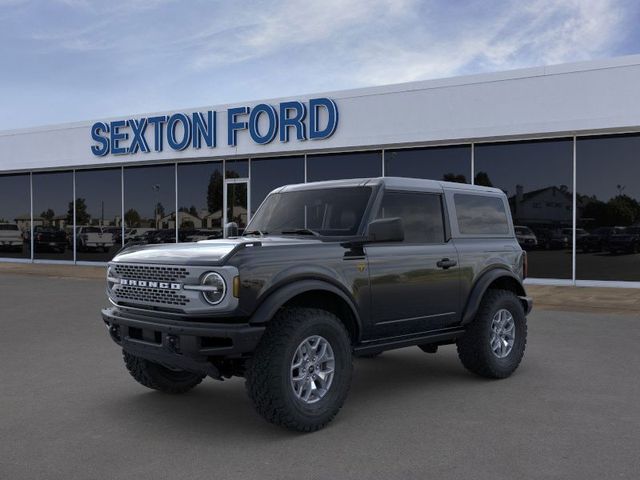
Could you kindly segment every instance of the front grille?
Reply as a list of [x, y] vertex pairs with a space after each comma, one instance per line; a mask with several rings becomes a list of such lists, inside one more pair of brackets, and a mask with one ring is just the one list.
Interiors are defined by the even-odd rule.
[[125, 285], [119, 285], [115, 293], [119, 300], [137, 302], [143, 302], [161, 304], [167, 305], [184, 306], [188, 304], [190, 300], [185, 296], [173, 290], [140, 287]]
[[131, 279], [135, 279], [155, 281], [172, 282], [177, 282], [186, 278], [189, 276], [189, 272], [186, 268], [180, 267], [148, 266], [150, 265], [115, 265], [115, 273], [120, 277]]

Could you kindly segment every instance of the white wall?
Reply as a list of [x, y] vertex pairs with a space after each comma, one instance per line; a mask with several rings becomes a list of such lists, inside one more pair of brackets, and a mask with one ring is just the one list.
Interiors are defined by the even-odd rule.
[[[545, 67], [506, 72], [319, 94], [265, 101], [273, 105], [285, 100], [302, 100], [322, 96], [334, 99], [338, 105], [340, 120], [336, 133], [327, 140], [281, 143], [277, 139], [265, 146], [253, 144], [247, 131], [238, 132], [238, 147], [227, 147], [226, 108], [245, 104], [251, 106], [263, 102], [204, 107], [199, 112], [214, 108], [218, 113], [217, 148], [175, 152], [166, 146], [163, 152], [140, 153], [133, 155], [95, 157], [90, 150], [92, 143], [90, 128], [94, 121], [24, 130], [0, 132], [0, 171], [15, 171], [32, 169], [146, 162], [169, 159], [263, 155], [296, 151], [306, 151], [434, 142], [449, 142], [506, 137], [551, 136], [556, 134], [640, 130], [640, 54], [611, 60]], [[150, 114], [131, 115], [136, 118]]]

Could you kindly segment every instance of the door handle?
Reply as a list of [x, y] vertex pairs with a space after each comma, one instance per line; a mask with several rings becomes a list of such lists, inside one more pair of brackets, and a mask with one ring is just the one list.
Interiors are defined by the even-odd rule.
[[457, 261], [449, 259], [450, 258], [443, 258], [443, 259], [437, 262], [436, 264], [438, 268], [447, 269], [453, 267], [457, 265]]

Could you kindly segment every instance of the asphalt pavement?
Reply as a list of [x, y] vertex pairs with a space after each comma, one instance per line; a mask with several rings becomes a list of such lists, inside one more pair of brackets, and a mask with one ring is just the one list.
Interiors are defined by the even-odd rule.
[[243, 379], [220, 382], [209, 380], [185, 396], [170, 396], [148, 390], [138, 384], [126, 373], [118, 347], [109, 339], [98, 312], [105, 301], [103, 280], [55, 278], [0, 273], [0, 479], [29, 479], [292, 479], [583, 479], [640, 478], [640, 313], [626, 315], [539, 310], [529, 317], [529, 341], [522, 366], [509, 380], [489, 381], [465, 372], [452, 345], [434, 355], [412, 348], [387, 352], [377, 359], [356, 359], [352, 389], [342, 412], [325, 430], [305, 435], [289, 432], [264, 422], [253, 409], [245, 393]]

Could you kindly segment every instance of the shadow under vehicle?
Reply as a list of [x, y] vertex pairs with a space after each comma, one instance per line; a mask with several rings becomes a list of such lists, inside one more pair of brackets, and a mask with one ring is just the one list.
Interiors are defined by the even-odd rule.
[[12, 223], [0, 223], [0, 249], [4, 250], [8, 250], [21, 251], [24, 243], [22, 233], [17, 225]]
[[610, 235], [608, 242], [608, 250], [612, 253], [640, 253], [640, 226], [634, 226], [632, 227], [626, 227], [623, 231]]
[[585, 253], [592, 252], [602, 252], [608, 250], [608, 242], [611, 235], [621, 233], [624, 231], [624, 227], [599, 227], [586, 235], [581, 235], [576, 238], [576, 244], [577, 250]]
[[310, 183], [280, 187], [269, 194], [239, 237], [166, 245], [137, 245], [121, 250], [107, 267], [107, 293], [112, 306], [102, 310], [102, 318], [113, 341], [123, 350], [126, 369], [142, 386], [168, 393], [184, 393], [197, 386], [207, 376], [220, 380], [235, 376], [245, 377], [248, 394], [258, 412], [269, 422], [299, 431], [313, 431], [328, 425], [344, 403], [350, 386], [353, 356], [374, 357], [387, 350], [412, 346], [433, 354], [441, 345], [456, 344], [460, 360], [469, 371], [488, 378], [506, 378], [515, 371], [523, 358], [527, 336], [526, 317], [533, 305], [523, 286], [528, 258], [517, 242], [506, 195], [498, 189], [474, 185], [405, 178], [386, 177]]
[[525, 226], [514, 226], [516, 237], [518, 242], [523, 249], [527, 250], [536, 248], [538, 245], [538, 240], [535, 234], [529, 227]]

